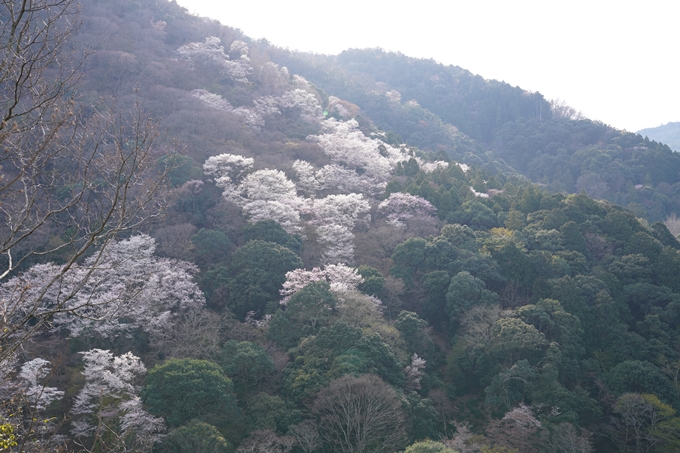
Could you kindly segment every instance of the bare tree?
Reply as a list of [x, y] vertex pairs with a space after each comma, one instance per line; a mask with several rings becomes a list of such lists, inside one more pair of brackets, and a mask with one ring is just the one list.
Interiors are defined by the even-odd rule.
[[321, 437], [334, 452], [351, 453], [394, 451], [399, 450], [405, 438], [404, 416], [395, 390], [375, 375], [364, 375], [358, 378], [346, 375], [331, 382], [329, 386], [321, 391], [314, 402], [312, 410], [317, 419]]
[[277, 436], [272, 430], [260, 430], [252, 432], [249, 437], [244, 440], [236, 451], [238, 453], [287, 453], [292, 449], [295, 444], [295, 438], [291, 436]]
[[310, 420], [304, 420], [302, 423], [289, 427], [289, 432], [296, 440], [298, 446], [302, 449], [304, 453], [311, 453], [318, 449], [321, 445], [321, 440], [318, 431], [314, 422]]
[[573, 120], [581, 120], [586, 119], [585, 115], [581, 111], [577, 111], [576, 109], [569, 105], [568, 105], [566, 101], [561, 99], [555, 99], [550, 102], [550, 107], [554, 117]]
[[680, 220], [674, 212], [666, 218], [663, 222], [670, 232], [676, 237], [680, 236]]
[[[56, 290], [75, 263], [96, 248], [101, 259], [107, 246], [121, 232], [138, 228], [144, 221], [160, 212], [159, 196], [168, 170], [158, 170], [155, 143], [159, 135], [156, 122], [146, 117], [137, 105], [129, 115], [111, 113], [114, 108], [90, 108], [87, 119], [74, 98], [67, 95], [77, 83], [80, 60], [65, 49], [78, 21], [78, 9], [74, 0], [1, 0], [0, 13], [0, 284], [30, 264], [49, 259], [59, 262], [59, 271], [39, 282], [32, 282], [21, 292], [0, 300], [0, 365], [13, 354], [21, 344], [37, 332], [83, 288], [91, 274], [87, 272], [57, 303], [44, 310], [43, 302], [48, 295]], [[95, 268], [101, 260], [93, 259]]]

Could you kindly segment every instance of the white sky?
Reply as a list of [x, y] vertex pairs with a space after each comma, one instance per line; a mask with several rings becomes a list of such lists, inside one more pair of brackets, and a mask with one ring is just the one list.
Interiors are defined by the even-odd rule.
[[498, 79], [531, 91], [539, 91], [548, 99], [561, 98], [591, 119], [600, 120], [615, 127], [632, 131], [680, 120], [680, 2], [672, 0], [627, 1], [623, 0], [465, 0], [423, 0], [404, 2], [377, 0], [312, 1], [308, 0], [176, 0], [192, 13], [220, 20], [223, 24], [240, 29], [252, 39], [265, 38], [275, 45], [296, 50], [335, 54], [349, 48], [379, 47], [414, 57], [432, 58], [442, 63], [460, 66], [488, 79]]

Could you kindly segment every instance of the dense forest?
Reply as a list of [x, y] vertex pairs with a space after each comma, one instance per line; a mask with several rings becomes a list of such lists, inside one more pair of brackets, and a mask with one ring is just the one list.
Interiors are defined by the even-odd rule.
[[637, 132], [643, 136], [647, 136], [655, 140], [662, 142], [666, 144], [675, 151], [680, 150], [680, 122], [668, 122], [670, 123], [656, 127], [643, 129]]
[[680, 158], [667, 145], [581, 117], [571, 107], [458, 68], [378, 50], [350, 50], [334, 57], [290, 52], [208, 19], [193, 16], [175, 3], [163, 0], [6, 1], [0, 9], [0, 146], [0, 452], [339, 453], [675, 452], [680, 450], [680, 265]]

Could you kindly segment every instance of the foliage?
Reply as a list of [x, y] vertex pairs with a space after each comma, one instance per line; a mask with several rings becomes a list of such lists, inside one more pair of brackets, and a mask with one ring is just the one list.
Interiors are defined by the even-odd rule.
[[229, 452], [228, 443], [225, 439], [215, 427], [207, 423], [196, 420], [193, 420], [187, 424], [172, 430], [163, 440], [157, 450], [162, 453], [191, 453], [201, 451], [216, 453], [225, 453]]
[[147, 376], [146, 383], [141, 393], [142, 399], [152, 413], [162, 416], [171, 427], [179, 427], [193, 419], [198, 419], [219, 427], [229, 424], [238, 414], [235, 399], [232, 390], [232, 383], [229, 379], [224, 377], [221, 368], [217, 365], [208, 361], [187, 359], [172, 359], [151, 369]]

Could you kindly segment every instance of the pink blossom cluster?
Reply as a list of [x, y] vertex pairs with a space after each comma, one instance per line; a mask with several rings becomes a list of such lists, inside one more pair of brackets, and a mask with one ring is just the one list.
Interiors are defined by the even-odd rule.
[[286, 273], [286, 279], [280, 292], [284, 298], [281, 302], [284, 306], [289, 298], [294, 294], [309, 284], [318, 281], [324, 281], [329, 283], [331, 291], [337, 294], [340, 294], [352, 291], [356, 291], [358, 286], [364, 281], [363, 277], [355, 269], [342, 264], [330, 264], [320, 268], [313, 268], [312, 270], [300, 269], [296, 269]]
[[399, 192], [394, 192], [388, 198], [379, 204], [378, 209], [380, 213], [386, 216], [388, 222], [396, 226], [403, 226], [405, 220], [414, 218], [419, 219], [433, 217], [436, 213], [436, 208], [429, 202], [421, 197]]

